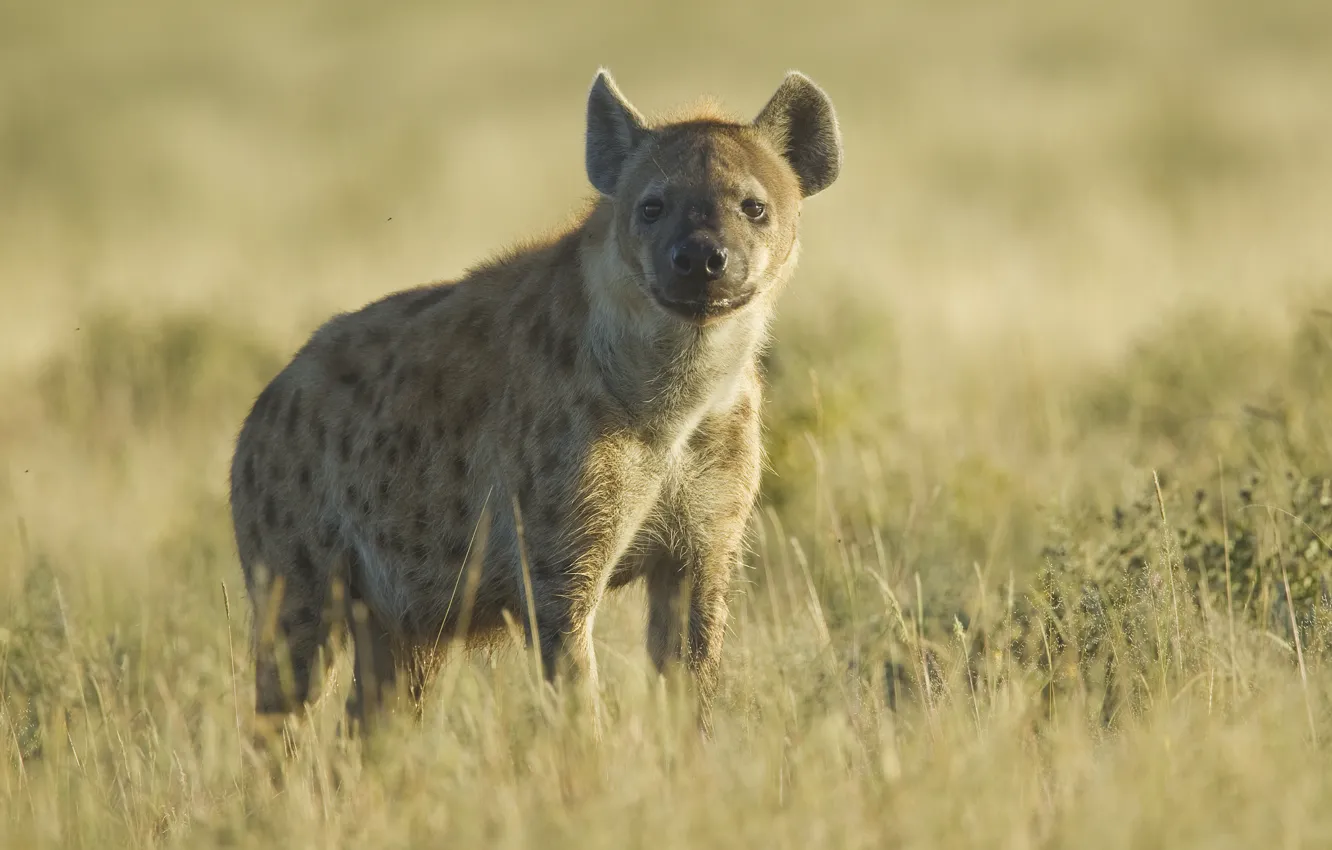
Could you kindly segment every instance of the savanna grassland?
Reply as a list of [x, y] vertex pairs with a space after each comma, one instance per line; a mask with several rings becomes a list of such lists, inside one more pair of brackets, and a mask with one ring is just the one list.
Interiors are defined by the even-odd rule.
[[[1332, 137], [1332, 11], [1323, 0], [1068, 3], [471, 4], [3, 3], [0, 24], [0, 847], [1296, 847], [1332, 842]], [[657, 111], [709, 92], [740, 113], [755, 113], [789, 67], [825, 86], [839, 108], [847, 154], [840, 182], [805, 207], [803, 266], [783, 301], [767, 372], [769, 471], [730, 631], [714, 741], [697, 740], [686, 694], [649, 676], [640, 591], [615, 597], [597, 623], [607, 723], [602, 741], [540, 691], [522, 650], [455, 659], [430, 683], [421, 724], [395, 723], [368, 753], [335, 735], [348, 678], [346, 658], [304, 724], [281, 788], [255, 763], [245, 732], [252, 698], [245, 601], [225, 504], [232, 440], [253, 397], [322, 319], [408, 285], [445, 278], [532, 231], [558, 224], [590, 192], [582, 167], [583, 100], [597, 65], [607, 65], [636, 104]]]

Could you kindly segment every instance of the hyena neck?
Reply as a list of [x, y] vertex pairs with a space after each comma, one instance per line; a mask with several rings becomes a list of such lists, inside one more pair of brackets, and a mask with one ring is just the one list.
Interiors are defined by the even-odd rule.
[[625, 262], [615, 242], [608, 206], [603, 204], [585, 223], [580, 261], [588, 314], [585, 342], [607, 391], [624, 407], [631, 421], [642, 428], [652, 442], [678, 443], [710, 412], [726, 409], [737, 400], [747, 378], [753, 374], [767, 334], [772, 311], [771, 294], [762, 294], [738, 314], [701, 328], [670, 315], [651, 300], [641, 285], [641, 273]]

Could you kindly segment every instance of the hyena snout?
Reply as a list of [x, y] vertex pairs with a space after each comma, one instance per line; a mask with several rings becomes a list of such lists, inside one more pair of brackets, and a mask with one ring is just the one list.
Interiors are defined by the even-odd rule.
[[705, 231], [694, 231], [685, 235], [668, 247], [656, 277], [655, 297], [665, 308], [687, 320], [698, 322], [718, 317], [738, 310], [750, 301], [756, 292], [756, 286], [747, 277], [743, 252], [734, 252], [716, 236]]
[[704, 234], [696, 234], [687, 237], [676, 244], [670, 253], [670, 265], [679, 282], [690, 287], [701, 288], [710, 283], [720, 280], [725, 274], [728, 262], [728, 251], [713, 238]]

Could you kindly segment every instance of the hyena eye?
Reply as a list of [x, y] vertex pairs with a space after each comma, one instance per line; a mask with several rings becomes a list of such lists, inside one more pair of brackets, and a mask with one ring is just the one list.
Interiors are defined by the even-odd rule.
[[742, 212], [750, 219], [756, 221], [762, 220], [766, 214], [766, 205], [759, 201], [752, 199], [748, 199], [742, 202], [741, 207]]
[[640, 209], [643, 219], [648, 222], [653, 222], [660, 218], [663, 211], [663, 204], [660, 200], [654, 199], [648, 199], [642, 203]]

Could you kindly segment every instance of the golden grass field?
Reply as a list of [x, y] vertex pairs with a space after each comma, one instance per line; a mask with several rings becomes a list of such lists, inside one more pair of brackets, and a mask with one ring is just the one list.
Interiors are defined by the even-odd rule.
[[[49, 847], [1298, 847], [1332, 842], [1332, 482], [1332, 11], [1323, 0], [979, 3], [485, 4], [36, 3], [0, 0], [0, 848]], [[586, 89], [600, 64], [649, 112], [712, 93], [742, 115], [756, 112], [790, 67], [823, 84], [839, 109], [847, 155], [840, 182], [805, 206], [803, 264], [780, 307], [765, 410], [771, 466], [728, 641], [715, 740], [698, 741], [685, 695], [649, 677], [638, 590], [611, 601], [596, 635], [609, 722], [599, 746], [583, 721], [551, 709], [522, 651], [454, 660], [430, 685], [422, 724], [395, 723], [368, 753], [336, 736], [347, 666], [313, 709], [280, 789], [258, 768], [243, 731], [252, 701], [246, 607], [225, 498], [231, 442], [253, 397], [322, 319], [408, 285], [449, 277], [529, 232], [558, 223], [589, 194], [581, 158]]]

